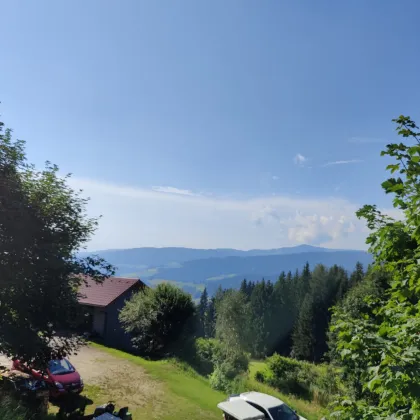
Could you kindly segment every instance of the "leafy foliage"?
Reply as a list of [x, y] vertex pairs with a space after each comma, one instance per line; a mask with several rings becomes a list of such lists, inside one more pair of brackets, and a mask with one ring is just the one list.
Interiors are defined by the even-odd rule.
[[12, 396], [0, 394], [0, 418], [3, 420], [27, 420], [31, 418], [35, 418], [35, 416], [31, 416], [28, 410], [23, 407], [19, 402], [11, 397]]
[[341, 302], [334, 307], [331, 322], [332, 330], [328, 333], [329, 357], [331, 363], [342, 367], [343, 377], [351, 396], [356, 399], [360, 399], [364, 395], [365, 398], [373, 398], [368, 392], [364, 392], [360, 376], [365, 371], [365, 366], [346, 363], [343, 364], [341, 360], [341, 351], [337, 349], [338, 334], [338, 330], [333, 327], [337, 322], [341, 322], [345, 319], [363, 319], [373, 316], [374, 305], [372, 305], [373, 299], [378, 302], [380, 297], [385, 293], [390, 276], [382, 270], [374, 270], [370, 269], [365, 278], [352, 289], [349, 292]]
[[358, 217], [365, 219], [371, 232], [367, 240], [371, 251], [375, 258], [374, 268], [386, 271], [389, 275], [386, 292], [379, 296], [373, 295], [365, 300], [367, 306], [365, 314], [361, 317], [352, 318], [338, 311], [332, 329], [338, 336], [336, 348], [340, 353], [343, 366], [357, 372], [363, 391], [362, 400], [348, 399], [337, 405], [335, 415], [339, 415], [343, 418], [358, 418], [371, 419], [375, 418], [420, 419], [420, 315], [419, 311], [420, 273], [420, 186], [419, 182], [420, 170], [420, 132], [415, 123], [409, 117], [401, 116], [395, 120], [398, 134], [408, 140], [411, 144], [397, 143], [388, 144], [382, 154], [394, 159], [394, 163], [387, 166], [388, 171], [398, 176], [392, 176], [382, 184], [384, 191], [394, 196], [394, 207], [400, 211], [402, 216], [401, 220], [396, 220], [381, 213], [375, 205], [366, 205], [357, 212]]
[[214, 370], [210, 376], [210, 384], [215, 389], [222, 390], [228, 392], [232, 391], [234, 386], [234, 381], [243, 373], [247, 372], [249, 364], [249, 358], [241, 349], [236, 347], [234, 348], [229, 347], [226, 343], [219, 343], [221, 344], [214, 347], [213, 361], [214, 365]]
[[247, 326], [248, 315], [245, 295], [240, 291], [228, 290], [224, 295], [222, 300], [217, 304], [216, 333], [216, 338], [223, 342], [226, 346], [234, 351], [234, 349], [247, 349], [247, 344], [248, 334], [246, 326]]
[[170, 284], [166, 283], [161, 283], [155, 289], [147, 288], [133, 295], [131, 299], [127, 301], [120, 313], [120, 319], [126, 331], [130, 334], [133, 345], [142, 353], [156, 356], [163, 355], [176, 351], [176, 344], [181, 345], [182, 338], [191, 335], [192, 323], [195, 307], [189, 294]]
[[274, 353], [274, 355], [266, 359], [267, 370], [263, 372], [257, 372], [258, 380], [274, 387], [280, 389], [284, 392], [299, 396], [312, 401], [316, 401], [324, 406], [328, 405], [333, 399], [342, 394], [343, 390], [339, 372], [333, 367], [326, 365], [315, 365], [310, 363], [284, 357]]
[[195, 342], [195, 360], [193, 360], [193, 365], [199, 373], [206, 376], [211, 374], [214, 369], [214, 356], [216, 353], [216, 347], [220, 346], [220, 342], [213, 338], [206, 339], [199, 337]]
[[67, 330], [75, 326], [81, 309], [77, 302], [77, 290], [86, 274], [99, 281], [113, 273], [112, 267], [99, 258], [93, 257], [78, 259], [77, 253], [89, 239], [97, 225], [97, 220], [88, 218], [85, 211], [87, 201], [67, 185], [68, 177], [60, 177], [58, 167], [47, 162], [45, 169], [40, 172], [26, 161], [24, 141], [13, 141], [11, 129], [3, 130], [3, 123], [0, 123], [0, 311], [0, 351], [10, 357], [17, 357], [28, 362], [37, 363], [42, 369], [48, 360], [74, 351], [80, 343], [78, 339], [70, 338], [54, 339], [58, 331]]

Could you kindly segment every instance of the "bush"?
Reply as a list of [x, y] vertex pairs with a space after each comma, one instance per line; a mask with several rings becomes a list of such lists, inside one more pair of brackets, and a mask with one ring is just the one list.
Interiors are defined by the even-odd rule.
[[210, 376], [210, 384], [212, 388], [217, 390], [224, 391], [228, 392], [231, 384], [221, 366], [217, 366], [213, 372]]
[[275, 354], [267, 359], [267, 363], [268, 367], [272, 372], [274, 377], [279, 378], [283, 378], [287, 375], [292, 375], [296, 374], [301, 367], [302, 363], [294, 359], [284, 357], [277, 354]]
[[7, 395], [2, 394], [0, 397], [0, 419], [5, 420], [26, 420], [31, 418], [30, 414], [29, 414], [25, 408], [20, 405], [18, 401], [15, 400]]
[[343, 394], [345, 390], [340, 380], [340, 376], [337, 370], [331, 366], [317, 365], [280, 356], [276, 354], [267, 358], [268, 374], [259, 373], [259, 379], [268, 384], [284, 392], [293, 394], [306, 399], [317, 402], [321, 405], [326, 406], [339, 395]]
[[346, 392], [345, 388], [341, 380], [341, 376], [337, 370], [337, 369], [330, 365], [327, 365], [326, 369], [320, 369], [316, 384], [316, 389], [314, 386], [313, 395], [314, 393], [313, 399], [321, 405], [326, 406], [336, 397], [345, 394]]
[[191, 334], [192, 324], [195, 308], [191, 296], [180, 289], [168, 283], [161, 283], [155, 289], [147, 288], [133, 295], [120, 312], [119, 318], [126, 332], [130, 334], [133, 345], [140, 353], [155, 357], [171, 355], [180, 353], [179, 348], [183, 349]]
[[195, 342], [195, 357], [193, 363], [195, 369], [201, 374], [205, 375], [209, 375], [213, 372], [214, 368], [214, 357], [217, 350], [221, 345], [219, 341], [215, 339], [198, 338]]
[[264, 383], [266, 380], [264, 373], [260, 371], [257, 371], [254, 376], [254, 377], [257, 382]]
[[233, 389], [235, 380], [241, 375], [248, 371], [249, 361], [248, 355], [239, 350], [229, 348], [225, 345], [223, 343], [217, 342], [218, 344], [213, 347], [213, 357], [212, 359], [214, 367], [214, 371], [210, 376], [210, 384], [215, 389], [226, 391], [230, 391]]

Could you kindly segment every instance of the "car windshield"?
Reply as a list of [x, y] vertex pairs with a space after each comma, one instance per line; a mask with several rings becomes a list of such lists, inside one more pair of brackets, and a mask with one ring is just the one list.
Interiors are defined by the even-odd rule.
[[48, 368], [51, 374], [56, 375], [61, 375], [74, 372], [75, 370], [68, 360], [64, 359], [59, 359], [61, 360], [51, 360], [48, 365]]
[[283, 404], [276, 407], [269, 409], [269, 412], [273, 420], [296, 420], [299, 418], [298, 417], [295, 412], [291, 409], [285, 404]]

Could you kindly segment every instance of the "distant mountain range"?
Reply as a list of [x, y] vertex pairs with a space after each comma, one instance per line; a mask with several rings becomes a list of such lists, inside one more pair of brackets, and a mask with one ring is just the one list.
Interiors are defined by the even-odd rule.
[[246, 251], [231, 249], [202, 249], [180, 248], [141, 248], [99, 251], [90, 253], [99, 255], [118, 268], [116, 274], [121, 276], [138, 277], [152, 286], [164, 281], [172, 282], [189, 292], [196, 298], [206, 286], [211, 294], [220, 286], [238, 288], [242, 279], [257, 281], [263, 278], [275, 281], [282, 271], [293, 271], [302, 269], [303, 265], [307, 262], [313, 267], [318, 264], [330, 266], [337, 264], [351, 271], [359, 260], [366, 267], [372, 260], [371, 255], [364, 251], [342, 250], [337, 250], [306, 245], [266, 250], [257, 249]]

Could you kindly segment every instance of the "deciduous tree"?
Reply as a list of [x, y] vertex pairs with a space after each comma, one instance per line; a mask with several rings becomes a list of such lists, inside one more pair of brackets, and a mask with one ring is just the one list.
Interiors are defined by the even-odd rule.
[[374, 267], [389, 272], [388, 291], [377, 297], [373, 296], [367, 302], [371, 309], [364, 317], [351, 318], [342, 313], [333, 326], [338, 336], [337, 349], [341, 354], [342, 364], [361, 373], [359, 379], [363, 390], [377, 397], [372, 400], [365, 398], [359, 401], [347, 399], [336, 407], [336, 413], [345, 418], [371, 419], [375, 418], [420, 419], [420, 308], [419, 304], [420, 292], [420, 181], [420, 130], [409, 117], [401, 116], [395, 120], [398, 134], [408, 140], [408, 144], [400, 143], [388, 144], [382, 154], [390, 157], [394, 161], [386, 167], [393, 175], [381, 185], [387, 194], [393, 194], [394, 207], [401, 211], [401, 219], [394, 219], [384, 214], [374, 205], [366, 205], [357, 212], [358, 217], [365, 219], [371, 232], [367, 240], [374, 258]]
[[112, 268], [102, 260], [94, 257], [79, 259], [77, 254], [90, 238], [97, 225], [97, 220], [86, 217], [86, 199], [68, 186], [68, 177], [59, 176], [58, 167], [48, 163], [41, 172], [27, 162], [25, 154], [25, 142], [13, 140], [11, 130], [2, 131], [4, 124], [0, 123], [0, 317], [0, 351], [10, 357], [17, 357], [25, 361], [38, 363], [43, 366], [53, 357], [59, 357], [76, 349], [80, 342], [73, 338], [55, 340], [58, 331], [68, 330], [75, 326], [79, 312], [77, 300], [77, 290], [85, 274], [99, 281], [112, 273]]
[[126, 331], [130, 334], [133, 345], [142, 353], [157, 356], [164, 356], [177, 350], [177, 345], [181, 345], [180, 338], [190, 336], [192, 332], [189, 328], [192, 328], [191, 322], [195, 311], [195, 307], [190, 294], [168, 283], [161, 283], [155, 289], [147, 288], [135, 294], [125, 305], [121, 311], [119, 318], [123, 325]]

